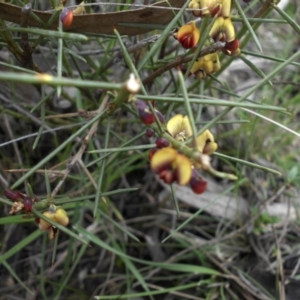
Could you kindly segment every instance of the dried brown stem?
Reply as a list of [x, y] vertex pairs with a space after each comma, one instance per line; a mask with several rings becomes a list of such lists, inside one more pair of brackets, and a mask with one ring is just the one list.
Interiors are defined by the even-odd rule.
[[[64, 175], [51, 194], [51, 198], [54, 198], [64, 183], [69, 174], [73, 167], [76, 163], [80, 163], [82, 156], [90, 140], [96, 131], [98, 127], [99, 120], [93, 124], [85, 138], [83, 139], [82, 144], [76, 155], [73, 157], [64, 172]], [[106, 106], [107, 101], [109, 96], [107, 95], [104, 99], [99, 108], [97, 111], [98, 114], [102, 112]], [[92, 182], [96, 188], [94, 183]]]

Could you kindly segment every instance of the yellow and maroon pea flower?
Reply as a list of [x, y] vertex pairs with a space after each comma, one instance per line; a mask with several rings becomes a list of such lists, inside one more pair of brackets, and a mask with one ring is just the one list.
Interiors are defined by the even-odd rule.
[[217, 15], [225, 17], [229, 17], [230, 16], [231, 4], [231, 0], [191, 0], [190, 5], [189, 3], [189, 8], [194, 9], [193, 14], [196, 16], [201, 17], [210, 14], [213, 16]]
[[199, 173], [196, 169], [193, 169], [191, 178], [189, 183], [191, 188], [192, 189], [194, 193], [198, 194], [202, 194], [206, 189], [207, 183], [207, 181], [203, 180]]
[[[69, 222], [69, 219], [66, 212], [63, 208], [59, 207], [57, 207], [54, 205], [50, 205], [49, 210], [44, 212], [43, 215], [46, 217], [63, 226], [67, 226]], [[48, 231], [48, 233], [49, 239], [53, 239], [57, 234], [58, 232], [57, 228], [45, 220], [43, 219], [38, 219], [39, 227], [41, 230]]]
[[192, 174], [192, 165], [190, 161], [187, 157], [182, 154], [178, 153], [178, 151], [172, 148], [168, 147], [166, 148], [160, 149], [154, 153], [152, 157], [150, 162], [151, 168], [155, 173], [159, 174], [160, 178], [164, 180], [168, 184], [172, 183], [175, 181], [180, 185], [184, 185], [190, 182]]
[[236, 39], [228, 43], [225, 43], [225, 45], [223, 49], [222, 47], [222, 52], [227, 55], [230, 56], [238, 56], [240, 54], [239, 41], [240, 40]]
[[71, 26], [73, 22], [74, 13], [72, 9], [67, 8], [63, 8], [63, 10], [62, 10], [60, 15], [60, 19], [64, 27], [67, 28]]
[[217, 52], [216, 52], [204, 56], [197, 59], [195, 63], [193, 65], [191, 69], [191, 74], [195, 74], [196, 77], [200, 79], [204, 78], [208, 75], [212, 74], [220, 70], [221, 67], [219, 57]]
[[179, 28], [178, 32], [174, 34], [174, 36], [181, 44], [185, 49], [189, 49], [195, 47], [197, 44], [200, 38], [200, 33], [199, 29], [196, 26], [196, 22], [194, 21], [192, 21], [188, 23]]
[[235, 31], [231, 18], [227, 17], [226, 18], [221, 16], [215, 20], [215, 21], [209, 33], [210, 37], [214, 39], [214, 41], [222, 41], [228, 43], [229, 43], [235, 40]]
[[183, 141], [192, 136], [192, 130], [188, 116], [184, 116], [180, 114], [177, 114], [170, 119], [167, 124], [167, 129], [171, 136], [178, 141], [182, 142]]

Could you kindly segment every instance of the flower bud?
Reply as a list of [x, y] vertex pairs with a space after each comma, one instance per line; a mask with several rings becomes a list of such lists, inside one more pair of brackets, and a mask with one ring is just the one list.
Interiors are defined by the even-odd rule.
[[157, 148], [160, 148], [158, 149], [168, 147], [170, 144], [170, 142], [164, 138], [162, 137], [158, 137], [156, 141], [156, 144]]
[[61, 13], [60, 15], [60, 19], [64, 27], [67, 28], [71, 26], [73, 21], [73, 10], [67, 9], [69, 8], [64, 8]]
[[24, 209], [29, 215], [31, 213], [33, 204], [33, 201], [29, 196], [25, 196], [24, 201], [23, 199]]
[[[141, 100], [137, 100], [136, 103], [137, 109], [142, 122], [146, 125], [149, 125], [155, 122], [155, 118], [154, 114], [150, 111], [150, 109], [147, 104], [143, 101]], [[154, 109], [158, 118], [160, 122], [164, 123], [165, 122], [164, 117], [161, 113], [161, 112], [156, 109]]]
[[193, 169], [192, 176], [189, 183], [190, 183], [191, 189], [192, 189], [194, 193], [198, 194], [202, 194], [206, 189], [207, 183], [207, 181], [203, 180], [199, 174], [197, 170]]
[[196, 24], [193, 20], [192, 22], [190, 22], [181, 27], [178, 31], [174, 36], [182, 45], [185, 49], [187, 49], [192, 48], [196, 46], [200, 38], [200, 32], [198, 28], [197, 29]]
[[154, 135], [154, 130], [152, 128], [148, 128], [146, 132], [147, 137], [150, 138]]
[[19, 192], [11, 190], [4, 190], [4, 196], [8, 199], [12, 201], [21, 201], [23, 199], [23, 195]]

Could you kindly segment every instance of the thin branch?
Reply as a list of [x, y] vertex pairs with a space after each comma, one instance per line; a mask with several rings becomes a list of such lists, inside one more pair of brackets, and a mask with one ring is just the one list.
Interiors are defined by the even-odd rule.
[[[150, 76], [143, 80], [143, 84], [148, 84], [152, 83], [153, 80], [171, 69], [181, 65], [181, 64], [189, 62], [193, 59], [194, 55], [195, 54], [190, 54], [190, 55], [183, 57], [180, 56], [176, 59], [170, 62], [164, 66], [152, 73]], [[213, 53], [223, 48], [225, 44], [226, 43], [220, 42], [218, 42], [204, 49], [200, 52], [199, 57], [202, 57], [208, 54]]]
[[[71, 162], [68, 165], [64, 172], [64, 175], [51, 194], [51, 198], [54, 198], [64, 183], [73, 167], [76, 163], [80, 161], [85, 150], [91, 138], [94, 134], [96, 131], [98, 127], [99, 120], [92, 125], [87, 135], [82, 142], [82, 144], [76, 155], [72, 158]], [[98, 114], [102, 112], [106, 106], [107, 101], [109, 96], [107, 95], [102, 102], [97, 112]]]

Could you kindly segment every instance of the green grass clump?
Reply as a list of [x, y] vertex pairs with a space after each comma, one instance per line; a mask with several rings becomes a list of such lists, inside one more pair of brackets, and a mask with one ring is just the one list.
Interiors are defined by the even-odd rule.
[[[284, 299], [284, 287], [281, 282], [286, 262], [298, 251], [297, 194], [299, 187], [299, 43], [300, 29], [296, 6], [291, 0], [284, 10], [271, 0], [245, 2], [233, 0], [230, 15], [235, 28], [235, 36], [239, 41], [239, 50], [232, 56], [224, 55], [224, 40], [213, 40], [210, 31], [218, 17], [204, 16], [194, 24], [202, 32], [195, 46], [186, 51], [176, 39], [177, 29], [196, 19], [189, 8], [190, 1], [173, 1], [158, 3], [152, 7], [132, 7], [132, 1], [119, 1], [113, 9], [108, 3], [100, 6], [110, 12], [112, 25], [92, 23], [89, 19], [99, 12], [92, 1], [86, 1], [86, 14], [74, 17], [73, 24], [67, 29], [59, 20], [62, 1], [52, 1], [52, 7], [45, 7], [36, 1], [31, 9], [23, 6], [29, 1], [0, 1], [0, 8], [18, 14], [0, 14], [0, 192], [0, 261], [1, 275], [0, 300], [9, 297], [44, 299], [251, 299], [257, 296], [256, 289], [271, 299]], [[198, 197], [187, 187], [170, 186], [171, 196], [163, 197], [163, 190], [168, 189], [150, 168], [148, 152], [155, 147], [155, 137], [160, 136], [195, 165], [201, 155], [196, 146], [196, 137], [209, 129], [219, 145], [206, 169], [202, 164], [201, 176], [208, 181], [207, 192]], [[192, 136], [183, 143], [168, 133], [165, 124], [159, 120], [159, 111], [167, 121], [176, 114], [188, 115], [191, 125]], [[43, 219], [50, 206], [61, 207], [67, 212], [70, 222], [65, 226], [47, 218], [56, 235], [52, 241], [36, 224], [38, 218]], [[225, 198], [241, 199], [234, 218], [229, 219], [208, 208], [222, 206]], [[272, 290], [263, 282], [251, 281], [250, 265], [270, 271], [264, 276], [274, 275]], [[218, 52], [220, 64], [212, 70], [204, 64], [194, 72], [194, 64]], [[154, 123], [145, 125], [136, 104], [136, 100], [145, 101], [148, 113], [155, 117]], [[16, 212], [18, 201], [25, 204], [25, 194], [40, 201], [33, 201], [31, 210]], [[3, 190], [13, 190], [22, 193], [16, 204], [4, 197]], [[273, 203], [284, 208], [275, 216], [264, 209]], [[147, 16], [157, 10], [168, 12], [170, 16], [160, 15], [154, 23]], [[154, 138], [145, 137], [147, 128], [154, 129]], [[294, 280], [300, 276], [295, 267], [290, 273]], [[192, 205], [182, 194], [193, 200]], [[133, 29], [139, 34], [131, 35]], [[133, 91], [134, 84], [140, 87]]]

